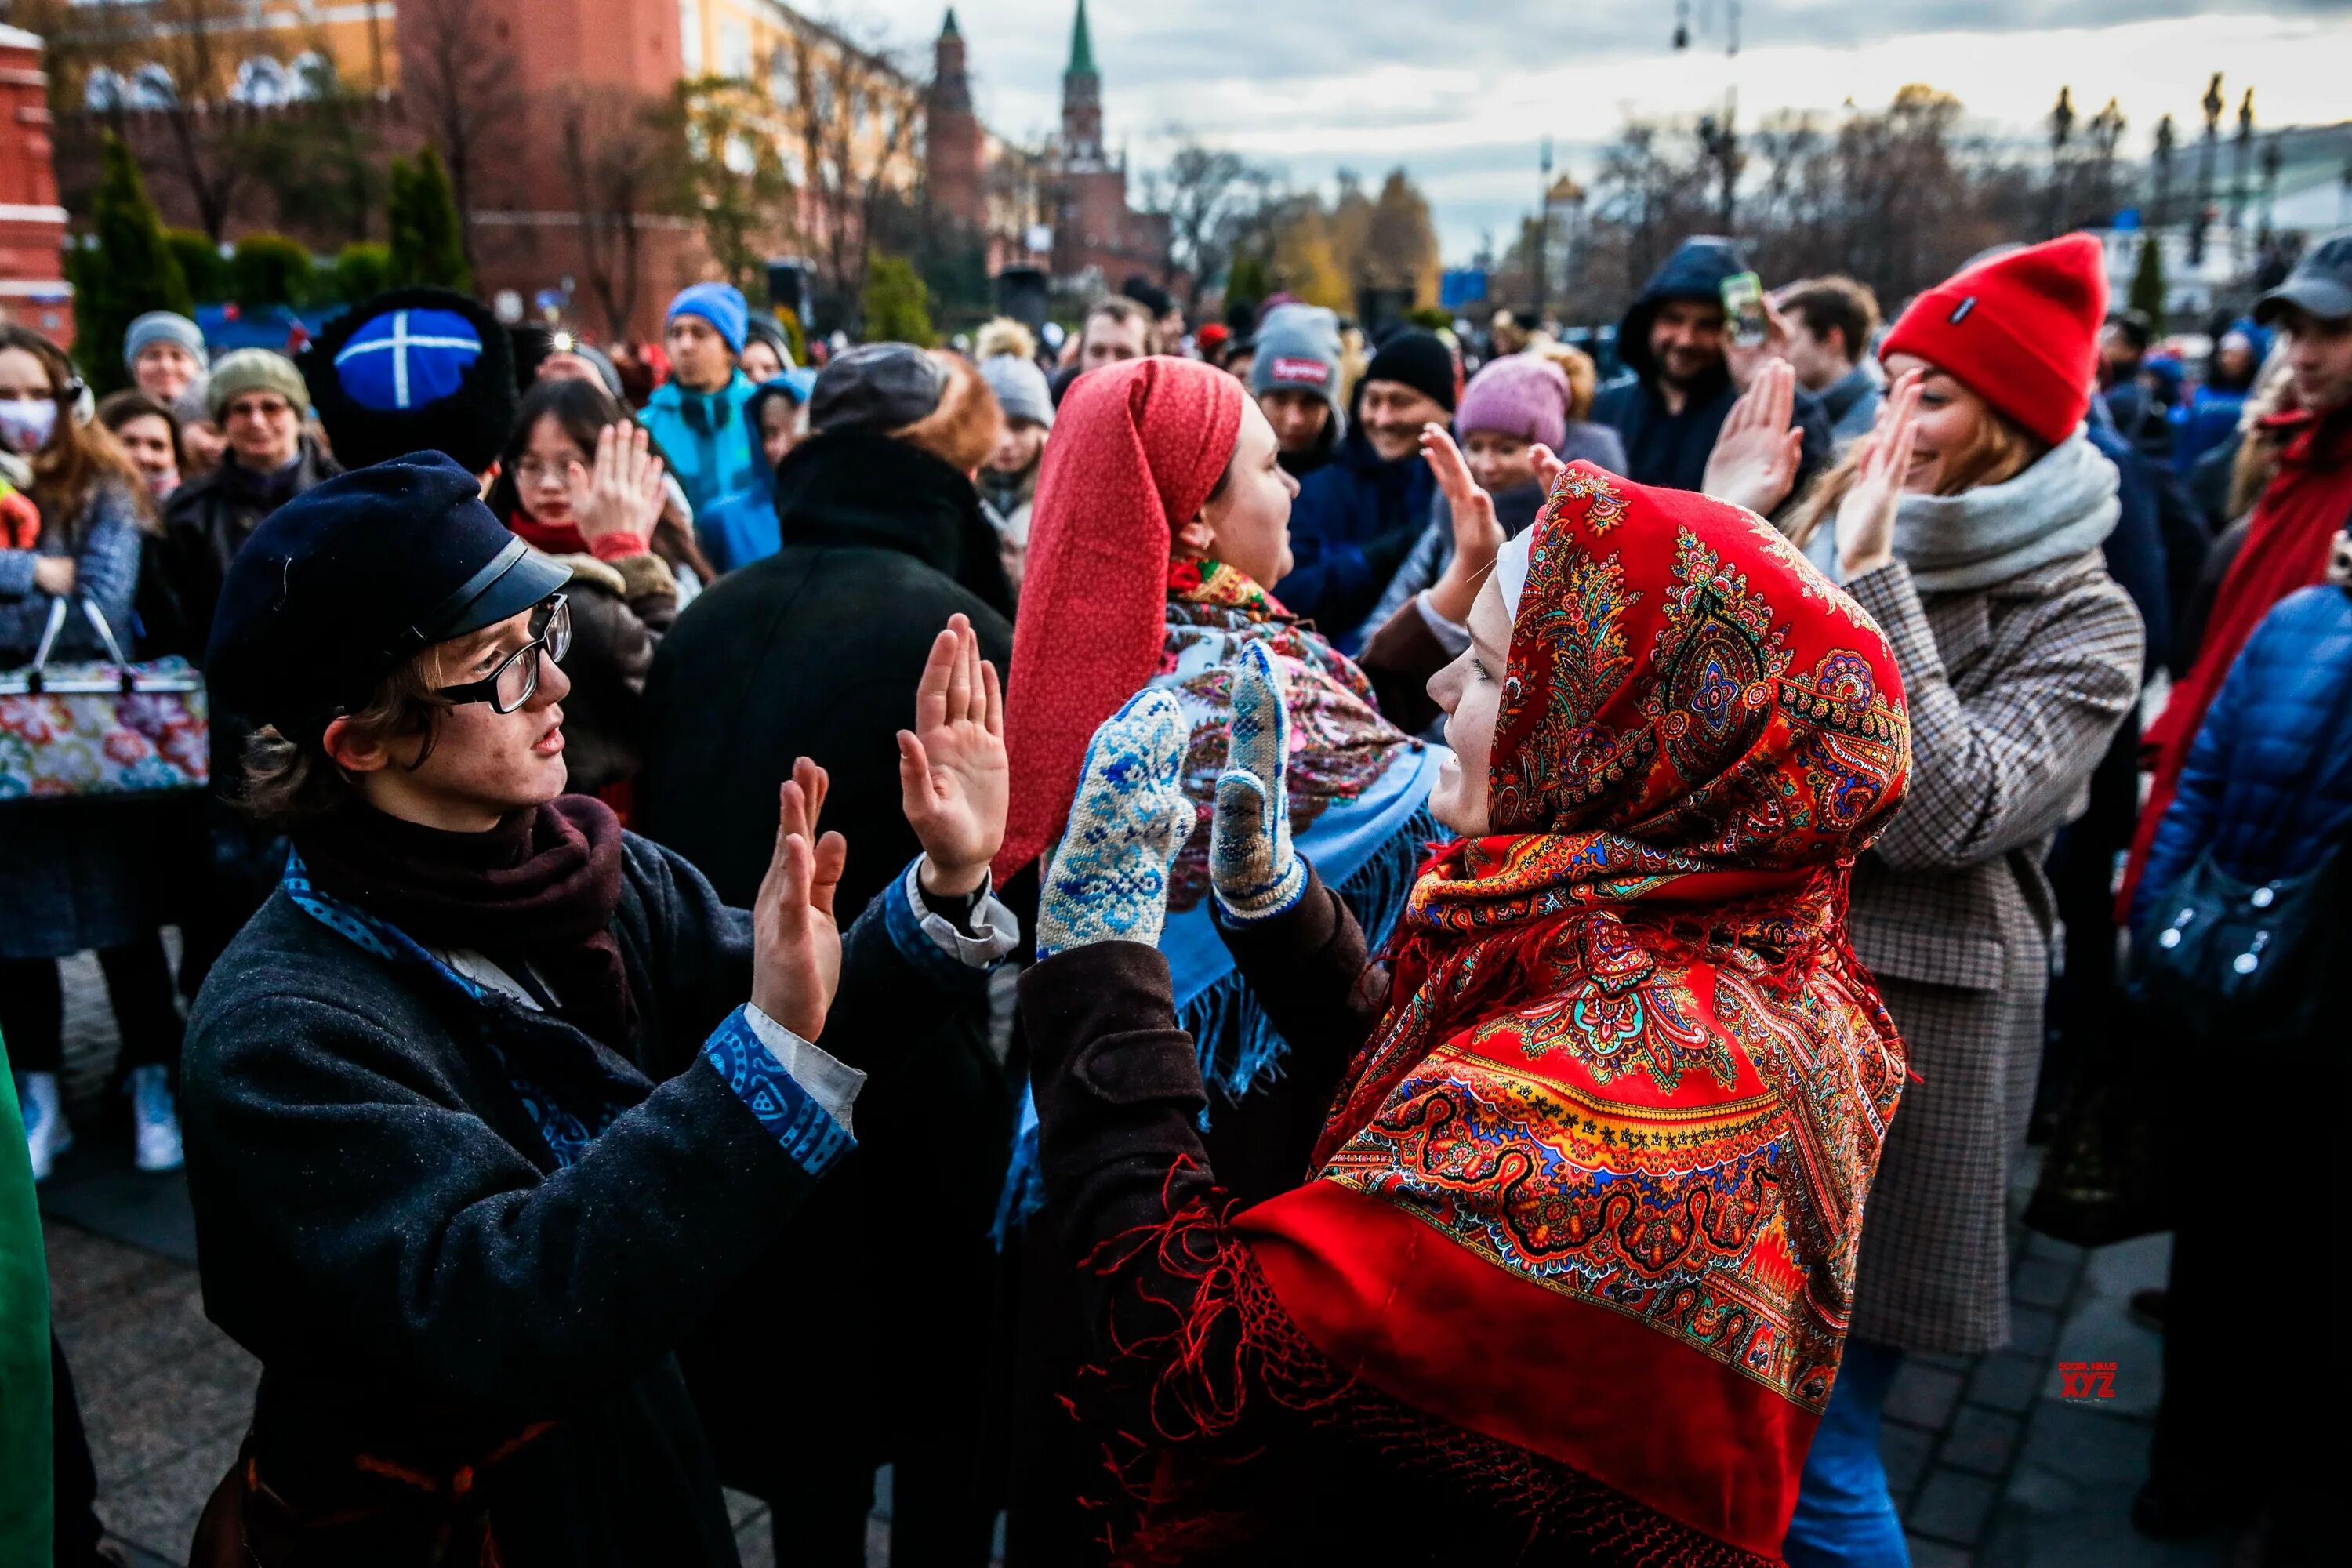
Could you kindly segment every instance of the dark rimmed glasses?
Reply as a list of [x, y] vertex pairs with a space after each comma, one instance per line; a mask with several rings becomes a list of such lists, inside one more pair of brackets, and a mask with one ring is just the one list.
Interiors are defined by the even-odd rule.
[[542, 655], [560, 663], [570, 650], [572, 625], [566, 595], [558, 592], [537, 606], [530, 625], [531, 638], [508, 657], [488, 676], [477, 681], [438, 689], [434, 695], [452, 704], [488, 702], [499, 714], [509, 714], [522, 708], [532, 697], [539, 683]]

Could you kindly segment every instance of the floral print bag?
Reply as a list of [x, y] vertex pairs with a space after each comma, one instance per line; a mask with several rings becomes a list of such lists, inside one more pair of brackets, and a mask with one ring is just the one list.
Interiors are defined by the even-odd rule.
[[200, 673], [177, 655], [136, 664], [128, 660], [105, 616], [88, 599], [77, 599], [110, 658], [99, 662], [51, 663], [49, 656], [69, 614], [68, 600], [54, 600], [38, 647], [29, 666], [0, 672], [0, 800], [86, 797], [201, 789], [208, 783], [209, 746], [206, 693]]

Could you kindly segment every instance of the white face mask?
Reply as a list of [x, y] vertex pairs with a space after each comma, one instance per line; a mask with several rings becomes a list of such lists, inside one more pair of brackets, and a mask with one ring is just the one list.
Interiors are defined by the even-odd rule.
[[37, 452], [47, 445], [55, 428], [58, 410], [54, 400], [19, 401], [0, 401], [0, 435], [19, 455], [29, 456]]

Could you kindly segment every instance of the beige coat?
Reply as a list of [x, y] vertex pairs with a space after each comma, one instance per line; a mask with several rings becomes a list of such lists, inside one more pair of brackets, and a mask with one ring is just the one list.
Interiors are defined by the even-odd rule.
[[1906, 805], [1854, 875], [1850, 917], [1855, 952], [1876, 976], [1916, 1074], [1894, 1117], [1862, 1228], [1853, 1333], [1916, 1352], [1974, 1352], [2001, 1345], [2009, 1332], [2005, 1217], [2008, 1174], [2021, 1146], [2041, 1058], [2043, 1001], [2057, 921], [2042, 864], [2054, 833], [2084, 808], [2089, 778], [2140, 689], [2144, 632], [2137, 609], [2095, 552], [2032, 570], [1992, 588], [1922, 597], [1902, 563], [1863, 575], [1847, 586], [1886, 632], [1905, 680], [1914, 762]]

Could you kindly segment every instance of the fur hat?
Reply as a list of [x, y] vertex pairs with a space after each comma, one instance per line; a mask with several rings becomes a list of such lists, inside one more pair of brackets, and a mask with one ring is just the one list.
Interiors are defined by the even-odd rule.
[[336, 457], [350, 468], [414, 453], [441, 450], [478, 475], [497, 460], [515, 419], [519, 401], [510, 335], [488, 310], [467, 296], [439, 288], [414, 287], [387, 290], [334, 320], [303, 354], [300, 367]]

